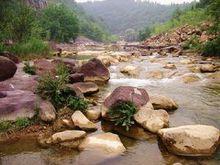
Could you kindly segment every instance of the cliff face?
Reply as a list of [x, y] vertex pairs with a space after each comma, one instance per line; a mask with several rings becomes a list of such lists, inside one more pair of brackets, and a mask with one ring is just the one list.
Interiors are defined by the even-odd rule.
[[47, 0], [25, 0], [26, 3], [34, 8], [39, 9], [45, 8], [47, 5]]

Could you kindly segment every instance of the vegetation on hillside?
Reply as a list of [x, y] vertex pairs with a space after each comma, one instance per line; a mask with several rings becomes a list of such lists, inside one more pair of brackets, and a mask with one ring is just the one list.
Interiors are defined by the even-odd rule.
[[219, 49], [220, 39], [219, 35], [220, 29], [220, 14], [219, 10], [220, 6], [220, 1], [218, 0], [201, 0], [201, 1], [187, 9], [183, 10], [177, 9], [173, 14], [172, 18], [168, 21], [162, 24], [157, 24], [153, 26], [149, 27], [147, 27], [143, 30], [139, 32], [139, 40], [143, 40], [151, 36], [151, 35], [155, 35], [171, 31], [175, 28], [180, 27], [186, 25], [191, 25], [195, 27], [201, 28], [202, 27], [200, 25], [204, 22], [208, 22], [212, 25], [207, 31], [208, 35], [213, 35], [214, 37], [213, 39], [208, 41], [204, 43], [200, 43], [199, 38], [192, 36], [191, 37], [183, 46], [184, 49], [189, 49], [194, 50], [198, 52], [200, 52], [204, 55], [220, 55], [220, 47]]
[[132, 29], [136, 31], [137, 32], [145, 26], [150, 26], [156, 23], [157, 22], [164, 22], [168, 20], [171, 16], [173, 11], [177, 8], [184, 8], [189, 5], [188, 4], [176, 5], [163, 5], [147, 1], [123, 0], [109, 0], [105, 1], [100, 1], [81, 3], [80, 4], [84, 9], [85, 11], [93, 16], [98, 20], [102, 21], [106, 26], [111, 33], [115, 34], [124, 35], [124, 32], [128, 29]]

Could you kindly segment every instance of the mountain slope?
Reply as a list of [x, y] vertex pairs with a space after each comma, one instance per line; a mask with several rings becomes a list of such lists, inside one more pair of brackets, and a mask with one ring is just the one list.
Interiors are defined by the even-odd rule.
[[112, 33], [116, 34], [120, 34], [127, 29], [131, 28], [137, 30], [139, 30], [146, 26], [148, 26], [152, 25], [156, 23], [159, 23], [167, 21], [171, 16], [174, 11], [178, 8], [182, 9], [189, 5], [190, 4], [174, 5], [161, 5], [159, 4], [146, 1], [124, 0], [107, 0], [103, 1], [99, 1], [91, 2], [79, 3], [84, 9], [87, 13], [93, 16], [97, 19], [102, 21], [108, 28]]

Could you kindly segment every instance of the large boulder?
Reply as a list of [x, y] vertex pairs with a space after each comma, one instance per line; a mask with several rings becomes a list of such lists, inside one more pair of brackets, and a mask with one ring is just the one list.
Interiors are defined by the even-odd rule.
[[22, 118], [26, 117], [28, 118], [32, 118], [35, 114], [36, 105], [38, 105], [39, 100], [38, 98], [33, 92], [29, 91], [13, 90], [15, 91], [7, 91], [3, 93], [5, 93], [5, 97], [1, 98], [0, 101], [0, 120], [15, 120], [18, 118]]
[[41, 120], [47, 122], [51, 122], [55, 120], [56, 118], [56, 111], [53, 105], [48, 101], [42, 101], [39, 108], [39, 115]]
[[107, 154], [114, 155], [120, 154], [126, 151], [126, 149], [122, 143], [118, 135], [111, 133], [103, 133], [101, 134], [93, 135], [85, 138], [81, 144], [79, 146], [79, 150], [90, 150], [94, 151], [96, 150], [100, 150]]
[[150, 108], [141, 108], [134, 116], [135, 121], [140, 124], [143, 128], [151, 132], [156, 133], [161, 129], [165, 127], [168, 127], [169, 123], [169, 114], [164, 110], [153, 110]]
[[15, 63], [9, 59], [5, 57], [1, 56], [0, 57], [0, 68], [1, 66], [0, 71], [0, 81], [3, 81], [13, 77], [17, 70], [17, 67]]
[[56, 72], [56, 64], [51, 62], [52, 61], [49, 61], [45, 59], [39, 59], [34, 61], [34, 66], [36, 67], [36, 71], [37, 75], [43, 75], [48, 73], [53, 74], [57, 73]]
[[204, 64], [200, 66], [200, 70], [202, 73], [206, 73], [215, 72], [216, 70], [216, 66], [212, 64]]
[[86, 63], [82, 65], [79, 72], [84, 74], [85, 78], [85, 81], [106, 82], [110, 79], [110, 74], [108, 69], [103, 65], [101, 61], [95, 58], [94, 58], [90, 60]]
[[118, 103], [123, 102], [133, 102], [135, 106], [139, 109], [144, 106], [146, 106], [149, 100], [149, 98], [148, 94], [145, 89], [128, 86], [123, 86], [116, 88], [104, 101], [102, 108], [102, 116], [106, 118], [108, 118], [108, 114], [107, 114], [110, 108]]
[[216, 150], [218, 148], [220, 137], [220, 131], [216, 128], [212, 126], [202, 125], [189, 125], [185, 126], [182, 126], [174, 128], [160, 129], [159, 134], [164, 144], [169, 151], [173, 153], [178, 155], [189, 156], [209, 156], [213, 154]]
[[174, 110], [176, 110], [178, 107], [177, 103], [172, 99], [166, 96], [160, 95], [151, 95], [150, 97], [150, 101], [152, 104], [155, 110], [162, 109], [169, 111]]
[[92, 130], [97, 130], [97, 126], [92, 122], [88, 120], [84, 114], [80, 111], [75, 111], [71, 117], [74, 124], [76, 126], [83, 130], [90, 130], [94, 131]]
[[12, 53], [5, 51], [3, 52], [1, 52], [0, 55], [1, 56], [5, 57], [9, 59], [15, 63], [18, 64], [19, 62], [19, 60], [17, 56]]
[[91, 82], [77, 82], [79, 83], [69, 84], [68, 83], [68, 87], [75, 90], [76, 89], [77, 89], [83, 93], [85, 95], [89, 95], [97, 93], [99, 90], [99, 88], [95, 83]]

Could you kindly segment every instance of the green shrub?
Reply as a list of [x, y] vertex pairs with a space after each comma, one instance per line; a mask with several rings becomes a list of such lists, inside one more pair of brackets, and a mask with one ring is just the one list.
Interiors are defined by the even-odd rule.
[[16, 54], [21, 55], [34, 55], [32, 54], [39, 55], [45, 55], [49, 54], [50, 48], [49, 50], [49, 45], [43, 41], [39, 39], [33, 38], [32, 38], [29, 40], [24, 42], [18, 43], [9, 48], [8, 52], [9, 51], [10, 51]]
[[202, 50], [203, 51], [203, 55], [208, 56], [215, 56], [213, 55], [218, 56], [220, 56], [220, 37], [217, 38], [211, 41], [209, 41], [206, 43], [205, 44]]
[[199, 40], [198, 36], [195, 35], [193, 36], [188, 40], [184, 43], [183, 48], [184, 49], [189, 49], [197, 51], [200, 51], [202, 46]]
[[12, 127], [12, 123], [9, 121], [0, 121], [0, 132], [4, 132], [8, 130]]
[[48, 75], [44, 75], [44, 76], [40, 78], [37, 88], [37, 91], [36, 91], [41, 97], [50, 101], [54, 105], [56, 109], [62, 108], [66, 106], [74, 110], [85, 110], [87, 107], [87, 102], [83, 99], [77, 97], [75, 91], [65, 86], [69, 79], [69, 73], [67, 67], [63, 65], [59, 65], [57, 68], [57, 76]]
[[20, 118], [16, 119], [16, 120], [14, 124], [15, 124], [15, 127], [20, 128], [25, 128], [31, 125], [32, 123], [30, 119], [26, 118]]
[[23, 71], [28, 74], [32, 75], [36, 75], [36, 67], [35, 66], [31, 66], [29, 62], [24, 63], [25, 66], [23, 67]]
[[133, 117], [136, 112], [136, 106], [131, 102], [120, 102], [116, 104], [111, 107], [109, 113], [110, 117], [112, 118], [115, 123], [115, 125], [120, 125], [118, 126], [126, 127], [127, 132], [131, 126], [135, 123]]

